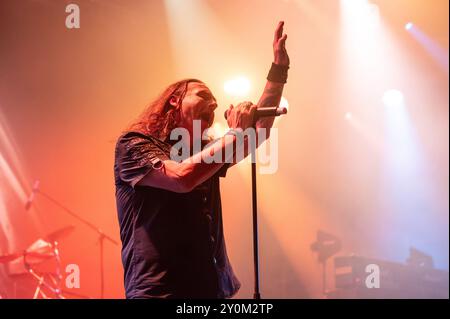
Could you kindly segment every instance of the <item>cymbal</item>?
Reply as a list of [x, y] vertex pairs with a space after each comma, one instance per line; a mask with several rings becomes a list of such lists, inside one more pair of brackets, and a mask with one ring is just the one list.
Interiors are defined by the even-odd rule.
[[17, 252], [10, 254], [0, 255], [0, 264], [9, 263], [17, 259], [26, 255], [27, 260], [30, 263], [35, 264], [40, 263], [50, 258], [55, 257], [55, 253], [51, 244], [67, 236], [76, 228], [72, 225], [70, 225], [59, 229], [49, 234], [43, 239], [39, 239], [32, 244], [23, 252]]
[[35, 262], [43, 261], [50, 258], [54, 257], [56, 255], [51, 251], [40, 252], [36, 252], [30, 251], [32, 252], [26, 252], [26, 256], [28, 260], [28, 258], [33, 258], [37, 260]]
[[10, 254], [0, 255], [0, 264], [8, 263], [22, 256], [24, 254], [18, 253], [12, 253], [14, 254]]
[[54, 253], [49, 250], [45, 250], [47, 251], [39, 252], [35, 252], [31, 251], [31, 252], [16, 253], [10, 254], [0, 255], [0, 264], [4, 264], [12, 262], [26, 255], [29, 259], [29, 261], [31, 257], [31, 261], [30, 263], [36, 264], [44, 261], [50, 258], [54, 257]]
[[57, 230], [49, 234], [45, 237], [45, 240], [51, 243], [52, 243], [58, 240], [67, 236], [71, 233], [72, 233], [75, 228], [75, 226], [71, 225], [64, 227]]
[[39, 264], [55, 256], [54, 250], [52, 244], [45, 240], [41, 238], [30, 245], [24, 253], [24, 258], [25, 256], [27, 264]]

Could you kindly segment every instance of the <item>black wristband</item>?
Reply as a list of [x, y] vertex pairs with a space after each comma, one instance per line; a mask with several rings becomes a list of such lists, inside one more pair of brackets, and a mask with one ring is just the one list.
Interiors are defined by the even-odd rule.
[[274, 63], [272, 63], [271, 68], [268, 74], [267, 79], [268, 81], [280, 83], [285, 83], [287, 82], [289, 66], [278, 65]]

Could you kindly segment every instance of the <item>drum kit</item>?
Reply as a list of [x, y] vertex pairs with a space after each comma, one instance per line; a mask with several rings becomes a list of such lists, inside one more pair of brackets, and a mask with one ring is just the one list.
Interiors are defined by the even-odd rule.
[[[9, 270], [9, 277], [18, 275], [23, 277], [25, 275], [28, 279], [31, 277], [36, 285], [33, 298], [52, 298], [65, 299], [67, 294], [77, 298], [90, 298], [86, 296], [62, 289], [62, 270], [58, 244], [60, 240], [73, 232], [75, 226], [68, 226], [57, 230], [44, 237], [37, 240], [22, 252], [0, 255], [0, 265], [4, 264], [8, 266]], [[98, 239], [100, 266], [99, 272], [100, 282], [100, 298], [104, 298], [105, 285], [104, 272], [104, 240], [108, 241], [114, 245], [119, 245], [115, 239], [108, 235], [100, 228], [82, 217], [45, 192], [40, 189], [40, 181], [35, 181], [30, 195], [25, 205], [26, 210], [30, 209], [34, 205], [35, 195], [39, 195], [47, 200], [57, 207], [63, 212], [80, 222], [96, 233]], [[38, 266], [51, 260], [55, 263], [54, 269], [50, 271], [40, 271]], [[3, 297], [0, 291], [0, 299]], [[14, 269], [13, 273], [10, 269]]]
[[[69, 296], [88, 299], [89, 297], [85, 296], [66, 290], [62, 289], [62, 280], [63, 280], [61, 259], [59, 249], [59, 241], [73, 232], [75, 226], [66, 226], [55, 231], [42, 238], [40, 238], [34, 242], [22, 252], [16, 252], [8, 254], [0, 255], [0, 264], [4, 264], [9, 266], [10, 278], [21, 278], [26, 277], [31, 278], [35, 286], [33, 295], [33, 299], [43, 298], [44, 299], [65, 299]], [[53, 260], [54, 269], [49, 271], [47, 270], [43, 271], [38, 269], [40, 265], [48, 262]]]

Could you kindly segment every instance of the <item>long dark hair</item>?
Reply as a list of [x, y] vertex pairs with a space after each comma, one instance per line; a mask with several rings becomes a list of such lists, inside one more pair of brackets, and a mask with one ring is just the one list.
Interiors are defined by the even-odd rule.
[[[161, 93], [159, 97], [149, 104], [137, 119], [128, 127], [127, 131], [135, 131], [146, 135], [150, 135], [166, 142], [170, 139], [170, 132], [179, 124], [181, 108], [181, 103], [185, 96], [188, 88], [188, 84], [192, 82], [203, 83], [203, 82], [197, 79], [189, 78], [174, 83], [170, 85]], [[170, 101], [171, 97], [176, 97], [178, 101], [177, 106], [170, 105]]]

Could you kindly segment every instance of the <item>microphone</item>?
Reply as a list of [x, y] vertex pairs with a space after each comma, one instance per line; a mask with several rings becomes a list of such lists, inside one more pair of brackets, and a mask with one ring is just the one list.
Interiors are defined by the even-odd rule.
[[37, 179], [34, 183], [32, 190], [29, 197], [26, 202], [25, 205], [25, 209], [28, 211], [31, 207], [34, 200], [35, 195], [39, 190], [40, 181], [38, 180]]
[[[272, 107], [263, 107], [256, 109], [255, 114], [255, 119], [261, 118], [264, 117], [274, 117], [282, 115], [287, 114], [287, 109], [283, 107], [280, 107], [274, 106]], [[226, 120], [227, 118], [227, 109], [224, 113], [224, 116]]]

